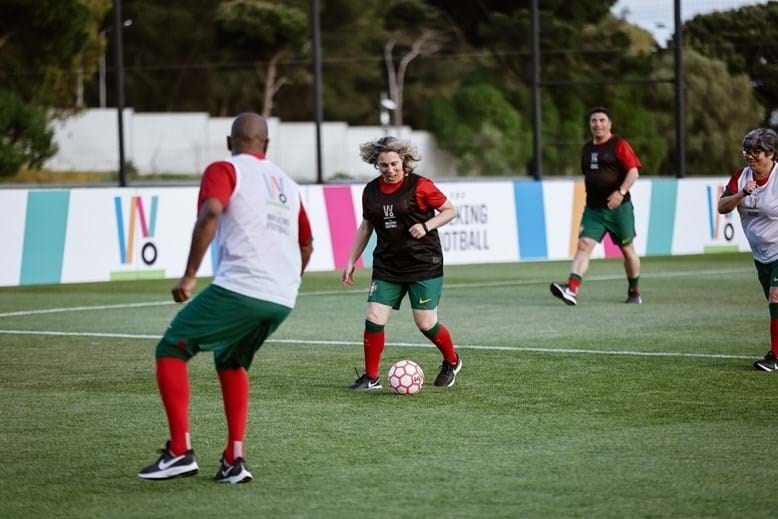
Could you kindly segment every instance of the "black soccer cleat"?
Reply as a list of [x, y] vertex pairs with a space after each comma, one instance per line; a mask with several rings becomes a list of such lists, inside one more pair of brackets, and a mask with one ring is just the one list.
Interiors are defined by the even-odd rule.
[[556, 297], [560, 299], [568, 305], [575, 306], [577, 303], [577, 294], [572, 290], [570, 288], [568, 284], [563, 284], [554, 282], [550, 284], [550, 292]]
[[183, 454], [177, 456], [171, 453], [169, 449], [170, 443], [168, 440], [164, 449], [160, 449], [161, 456], [152, 464], [141, 469], [138, 475], [141, 479], [156, 480], [165, 480], [180, 477], [185, 477], [192, 476], [198, 473], [199, 468], [193, 450], [189, 450]]
[[766, 354], [764, 358], [753, 363], [755, 369], [767, 372], [771, 372], [778, 371], [778, 360], [774, 354], [771, 351]]
[[366, 373], [362, 373], [349, 387], [349, 389], [354, 390], [360, 390], [365, 391], [382, 389], [382, 386], [380, 378], [372, 379], [369, 378]]
[[236, 484], [249, 482], [254, 478], [248, 467], [245, 461], [242, 457], [235, 458], [233, 464], [228, 464], [222, 455], [220, 468], [215, 475], [214, 478], [215, 482]]
[[636, 292], [628, 292], [627, 299], [626, 297], [625, 303], [628, 304], [642, 304], [642, 299], [640, 293]]
[[461, 356], [458, 355], [456, 364], [450, 364], [444, 360], [441, 366], [441, 369], [434, 382], [434, 386], [441, 387], [449, 387], [454, 386], [457, 374], [461, 371], [462, 365]]

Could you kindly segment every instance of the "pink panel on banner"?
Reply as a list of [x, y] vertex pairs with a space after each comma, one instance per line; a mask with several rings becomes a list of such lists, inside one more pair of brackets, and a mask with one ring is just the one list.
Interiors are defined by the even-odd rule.
[[[347, 262], [353, 240], [357, 229], [357, 225], [350, 186], [324, 186], [323, 190], [329, 226], [335, 265], [337, 269], [344, 267]], [[361, 258], [357, 263], [357, 267], [363, 267]]]
[[620, 248], [612, 240], [610, 233], [606, 232], [603, 242], [605, 254], [605, 257], [608, 258], [623, 257]]

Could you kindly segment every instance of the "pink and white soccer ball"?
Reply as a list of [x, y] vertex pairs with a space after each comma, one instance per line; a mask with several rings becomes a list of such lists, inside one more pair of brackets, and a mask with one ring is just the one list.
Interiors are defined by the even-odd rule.
[[421, 392], [424, 382], [424, 375], [423, 371], [419, 365], [413, 361], [409, 360], [402, 360], [395, 363], [390, 367], [387, 378], [389, 382], [390, 390], [396, 394], [411, 395]]

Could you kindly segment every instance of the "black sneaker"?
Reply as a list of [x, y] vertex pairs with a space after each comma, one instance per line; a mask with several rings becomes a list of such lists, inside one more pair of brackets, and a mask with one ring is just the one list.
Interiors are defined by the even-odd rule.
[[550, 290], [553, 295], [563, 301], [568, 305], [573, 306], [577, 304], [577, 294], [571, 290], [568, 284], [552, 283], [550, 285]]
[[462, 363], [461, 356], [458, 355], [458, 358], [456, 364], [451, 364], [443, 360], [440, 371], [434, 382], [434, 386], [441, 387], [450, 387], [454, 385], [456, 378], [462, 367]]
[[382, 386], [380, 378], [372, 379], [369, 378], [366, 373], [362, 373], [349, 387], [349, 389], [356, 390], [365, 390], [365, 391], [382, 389]]
[[642, 304], [642, 299], [640, 295], [640, 293], [633, 292], [629, 292], [625, 301], [626, 304]]
[[177, 477], [186, 477], [196, 475], [199, 469], [195, 458], [194, 451], [190, 449], [182, 455], [174, 456], [169, 449], [170, 442], [168, 441], [164, 449], [158, 450], [162, 454], [155, 463], [146, 467], [142, 468], [138, 474], [140, 478], [152, 480], [162, 480], [171, 479]]
[[754, 368], [762, 371], [771, 372], [778, 371], [778, 360], [774, 354], [771, 351], [766, 354], [764, 358], [753, 363]]
[[234, 484], [251, 482], [250, 481], [254, 478], [248, 467], [244, 459], [241, 457], [236, 458], [231, 466], [227, 463], [222, 455], [221, 462], [221, 466], [214, 477], [215, 482], [228, 483]]

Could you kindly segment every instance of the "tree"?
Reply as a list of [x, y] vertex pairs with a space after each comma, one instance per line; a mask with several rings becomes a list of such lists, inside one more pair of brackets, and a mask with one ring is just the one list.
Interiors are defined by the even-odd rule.
[[[732, 76], [728, 72], [725, 64], [721, 61], [708, 58], [693, 50], [688, 50], [685, 57], [686, 141], [686, 155], [687, 171], [689, 175], [727, 175], [742, 165], [742, 158], [739, 152], [739, 144], [745, 132], [759, 124], [761, 108], [754, 95], [750, 80], [745, 74]], [[673, 84], [661, 83], [653, 86], [648, 108], [657, 114], [657, 135], [664, 139], [670, 151], [660, 169], [665, 172], [673, 172], [676, 159], [673, 116], [674, 96]], [[666, 77], [673, 72], [672, 56], [662, 56], [653, 74], [659, 77]]]
[[307, 38], [308, 20], [305, 11], [282, 4], [276, 4], [260, 0], [233, 0], [221, 4], [218, 9], [216, 18], [217, 26], [223, 34], [222, 41], [241, 51], [247, 57], [256, 61], [265, 61], [265, 67], [263, 72], [264, 88], [262, 116], [268, 117], [272, 114], [274, 96], [289, 78], [278, 75], [278, 62], [285, 56], [300, 52]]
[[531, 154], [531, 139], [528, 128], [524, 125], [521, 117], [498, 89], [491, 85], [483, 83], [464, 84], [451, 99], [439, 98], [433, 101], [430, 111], [431, 130], [436, 134], [439, 146], [453, 153], [457, 160], [460, 172], [467, 175], [515, 175], [523, 173]]
[[99, 44], [96, 27], [97, 21], [107, 9], [107, 0], [80, 1], [76, 0], [40, 0], [33, 2], [22, 0], [5, 0], [0, 21], [0, 175], [11, 175], [24, 165], [38, 167], [56, 151], [51, 141], [53, 133], [47, 129], [49, 121], [61, 112], [76, 110], [76, 89], [80, 72], [96, 69]]
[[[749, 6], [734, 10], [698, 15], [684, 24], [684, 35], [686, 43], [706, 56], [723, 61], [731, 75], [747, 74], [751, 79], [757, 100], [764, 105], [763, 123], [768, 121], [770, 117], [778, 108], [778, 49], [775, 44], [778, 39], [778, 2], [769, 2], [763, 5]], [[733, 99], [729, 103], [738, 102]]]
[[[412, 61], [421, 56], [430, 56], [440, 51], [445, 45], [446, 33], [435, 10], [426, 5], [422, 0], [397, 0], [390, 4], [383, 18], [388, 38], [384, 46], [384, 57], [387, 73], [389, 96], [394, 103], [393, 124], [398, 127], [403, 125], [403, 108], [405, 79], [408, 67]], [[396, 48], [403, 52], [397, 64], [395, 64], [394, 52]]]
[[56, 146], [52, 143], [53, 131], [48, 127], [47, 112], [43, 109], [26, 103], [16, 94], [7, 90], [0, 89], [0, 176], [12, 176], [23, 166], [35, 168], [41, 167], [44, 161], [56, 153]]

